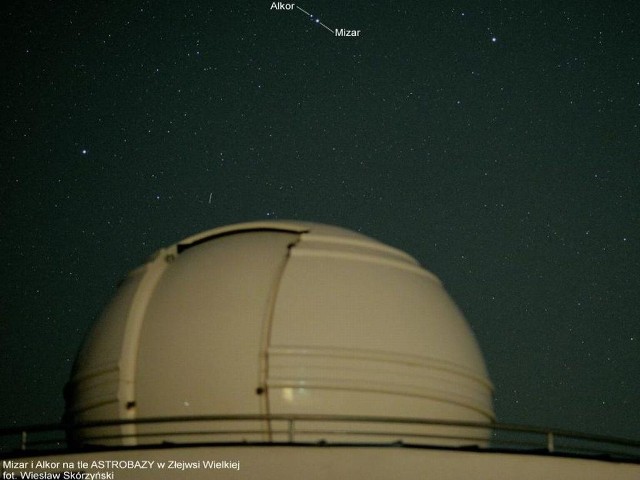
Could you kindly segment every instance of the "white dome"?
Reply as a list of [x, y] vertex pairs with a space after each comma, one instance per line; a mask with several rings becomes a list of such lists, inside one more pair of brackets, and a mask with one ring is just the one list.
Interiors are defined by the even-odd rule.
[[[130, 273], [90, 333], [79, 354], [67, 390], [67, 419], [73, 423], [97, 421], [209, 415], [276, 414], [358, 415], [486, 422], [493, 422], [492, 389], [481, 354], [469, 326], [436, 277], [425, 270], [409, 255], [359, 234], [336, 227], [307, 223], [278, 221], [246, 223], [224, 227], [198, 234], [157, 252], [148, 263]], [[178, 436], [149, 423], [103, 428], [100, 433], [118, 437], [109, 443], [135, 444], [145, 435], [145, 442], [177, 441]], [[241, 439], [274, 439], [272, 422], [254, 422], [253, 435], [245, 432]], [[89, 442], [94, 432], [80, 432], [80, 440]], [[232, 433], [216, 438], [237, 439]], [[233, 430], [233, 425], [223, 424], [225, 432]]]

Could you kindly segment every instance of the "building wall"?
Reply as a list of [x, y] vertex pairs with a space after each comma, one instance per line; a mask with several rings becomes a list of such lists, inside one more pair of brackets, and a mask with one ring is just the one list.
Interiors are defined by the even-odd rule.
[[[640, 479], [640, 464], [552, 456], [479, 451], [473, 452], [391, 446], [312, 446], [270, 445], [266, 446], [219, 446], [128, 450], [7, 459], [3, 460], [2, 478], [30, 478], [21, 476], [21, 472], [50, 473], [63, 473], [58, 477], [37, 476], [33, 478], [174, 479], [218, 479], [222, 478], [243, 479], [321, 479], [344, 478], [375, 480], [400, 479], [433, 479], [448, 480], [459, 479], [584, 480], [616, 479], [623, 480]], [[63, 474], [67, 471], [103, 474], [95, 477]], [[93, 463], [118, 460], [121, 468]], [[39, 462], [58, 462], [51, 468], [36, 468]], [[12, 462], [26, 462], [25, 468], [12, 468], [8, 465]], [[217, 468], [205, 465], [206, 461], [219, 463]], [[159, 462], [164, 462], [164, 468], [160, 468]], [[171, 465], [171, 461], [183, 463]], [[80, 462], [87, 462], [85, 468]]]

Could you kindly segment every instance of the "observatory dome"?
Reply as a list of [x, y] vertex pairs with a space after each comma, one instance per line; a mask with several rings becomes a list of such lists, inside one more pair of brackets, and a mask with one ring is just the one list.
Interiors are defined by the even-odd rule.
[[[477, 342], [463, 316], [436, 277], [403, 252], [355, 232], [336, 227], [310, 223], [277, 221], [236, 224], [200, 233], [157, 252], [149, 261], [129, 274], [88, 335], [78, 355], [66, 391], [66, 420], [74, 425], [107, 420], [101, 429], [79, 429], [75, 440], [82, 443], [124, 445], [181, 441], [203, 434], [203, 423], [182, 425], [179, 432], [145, 420], [219, 415], [228, 422], [206, 425], [207, 433], [227, 441], [275, 439], [275, 420], [257, 420], [251, 425], [235, 423], [235, 416], [317, 415], [329, 418], [333, 415], [418, 418], [492, 423], [492, 388]], [[327, 437], [313, 432], [317, 422], [306, 431], [310, 440]], [[110, 426], [108, 421], [126, 421]]]

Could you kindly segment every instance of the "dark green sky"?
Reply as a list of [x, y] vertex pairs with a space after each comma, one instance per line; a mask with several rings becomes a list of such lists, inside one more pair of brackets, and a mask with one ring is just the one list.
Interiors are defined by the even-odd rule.
[[635, 2], [524, 2], [345, 2], [298, 3], [330, 27], [362, 29], [360, 38], [337, 38], [298, 11], [271, 12], [269, 2], [135, 2], [82, 3], [25, 2], [2, 10], [3, 59], [0, 146], [0, 247], [2, 251], [0, 330], [0, 426], [57, 421], [63, 411], [62, 389], [83, 336], [114, 291], [116, 282], [157, 249], [207, 228], [254, 219], [300, 219], [335, 224], [356, 230], [406, 251], [441, 278], [475, 330], [496, 387], [495, 404], [499, 421], [541, 425], [638, 438], [640, 391], [640, 10]]

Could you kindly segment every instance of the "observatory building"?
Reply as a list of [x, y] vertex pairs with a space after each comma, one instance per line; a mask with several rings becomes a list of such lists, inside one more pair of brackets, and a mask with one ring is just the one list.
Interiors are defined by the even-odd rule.
[[[3, 450], [2, 474], [43, 473], [59, 476], [35, 478], [279, 478], [543, 478], [548, 479], [639, 478], [638, 446], [628, 442], [505, 425], [502, 430], [540, 437], [542, 443], [516, 448], [496, 446], [497, 425], [492, 406], [493, 390], [479, 347], [469, 326], [437, 278], [406, 253], [347, 229], [311, 223], [279, 221], [244, 223], [203, 232], [161, 250], [126, 277], [84, 341], [65, 391], [64, 440], [52, 436], [53, 426], [4, 430], [4, 436], [19, 435], [21, 450]], [[622, 453], [592, 446], [599, 441], [622, 448]], [[568, 437], [568, 450], [558, 449], [559, 437]], [[98, 476], [63, 476], [68, 472]], [[577, 445], [584, 439], [592, 448]]]

